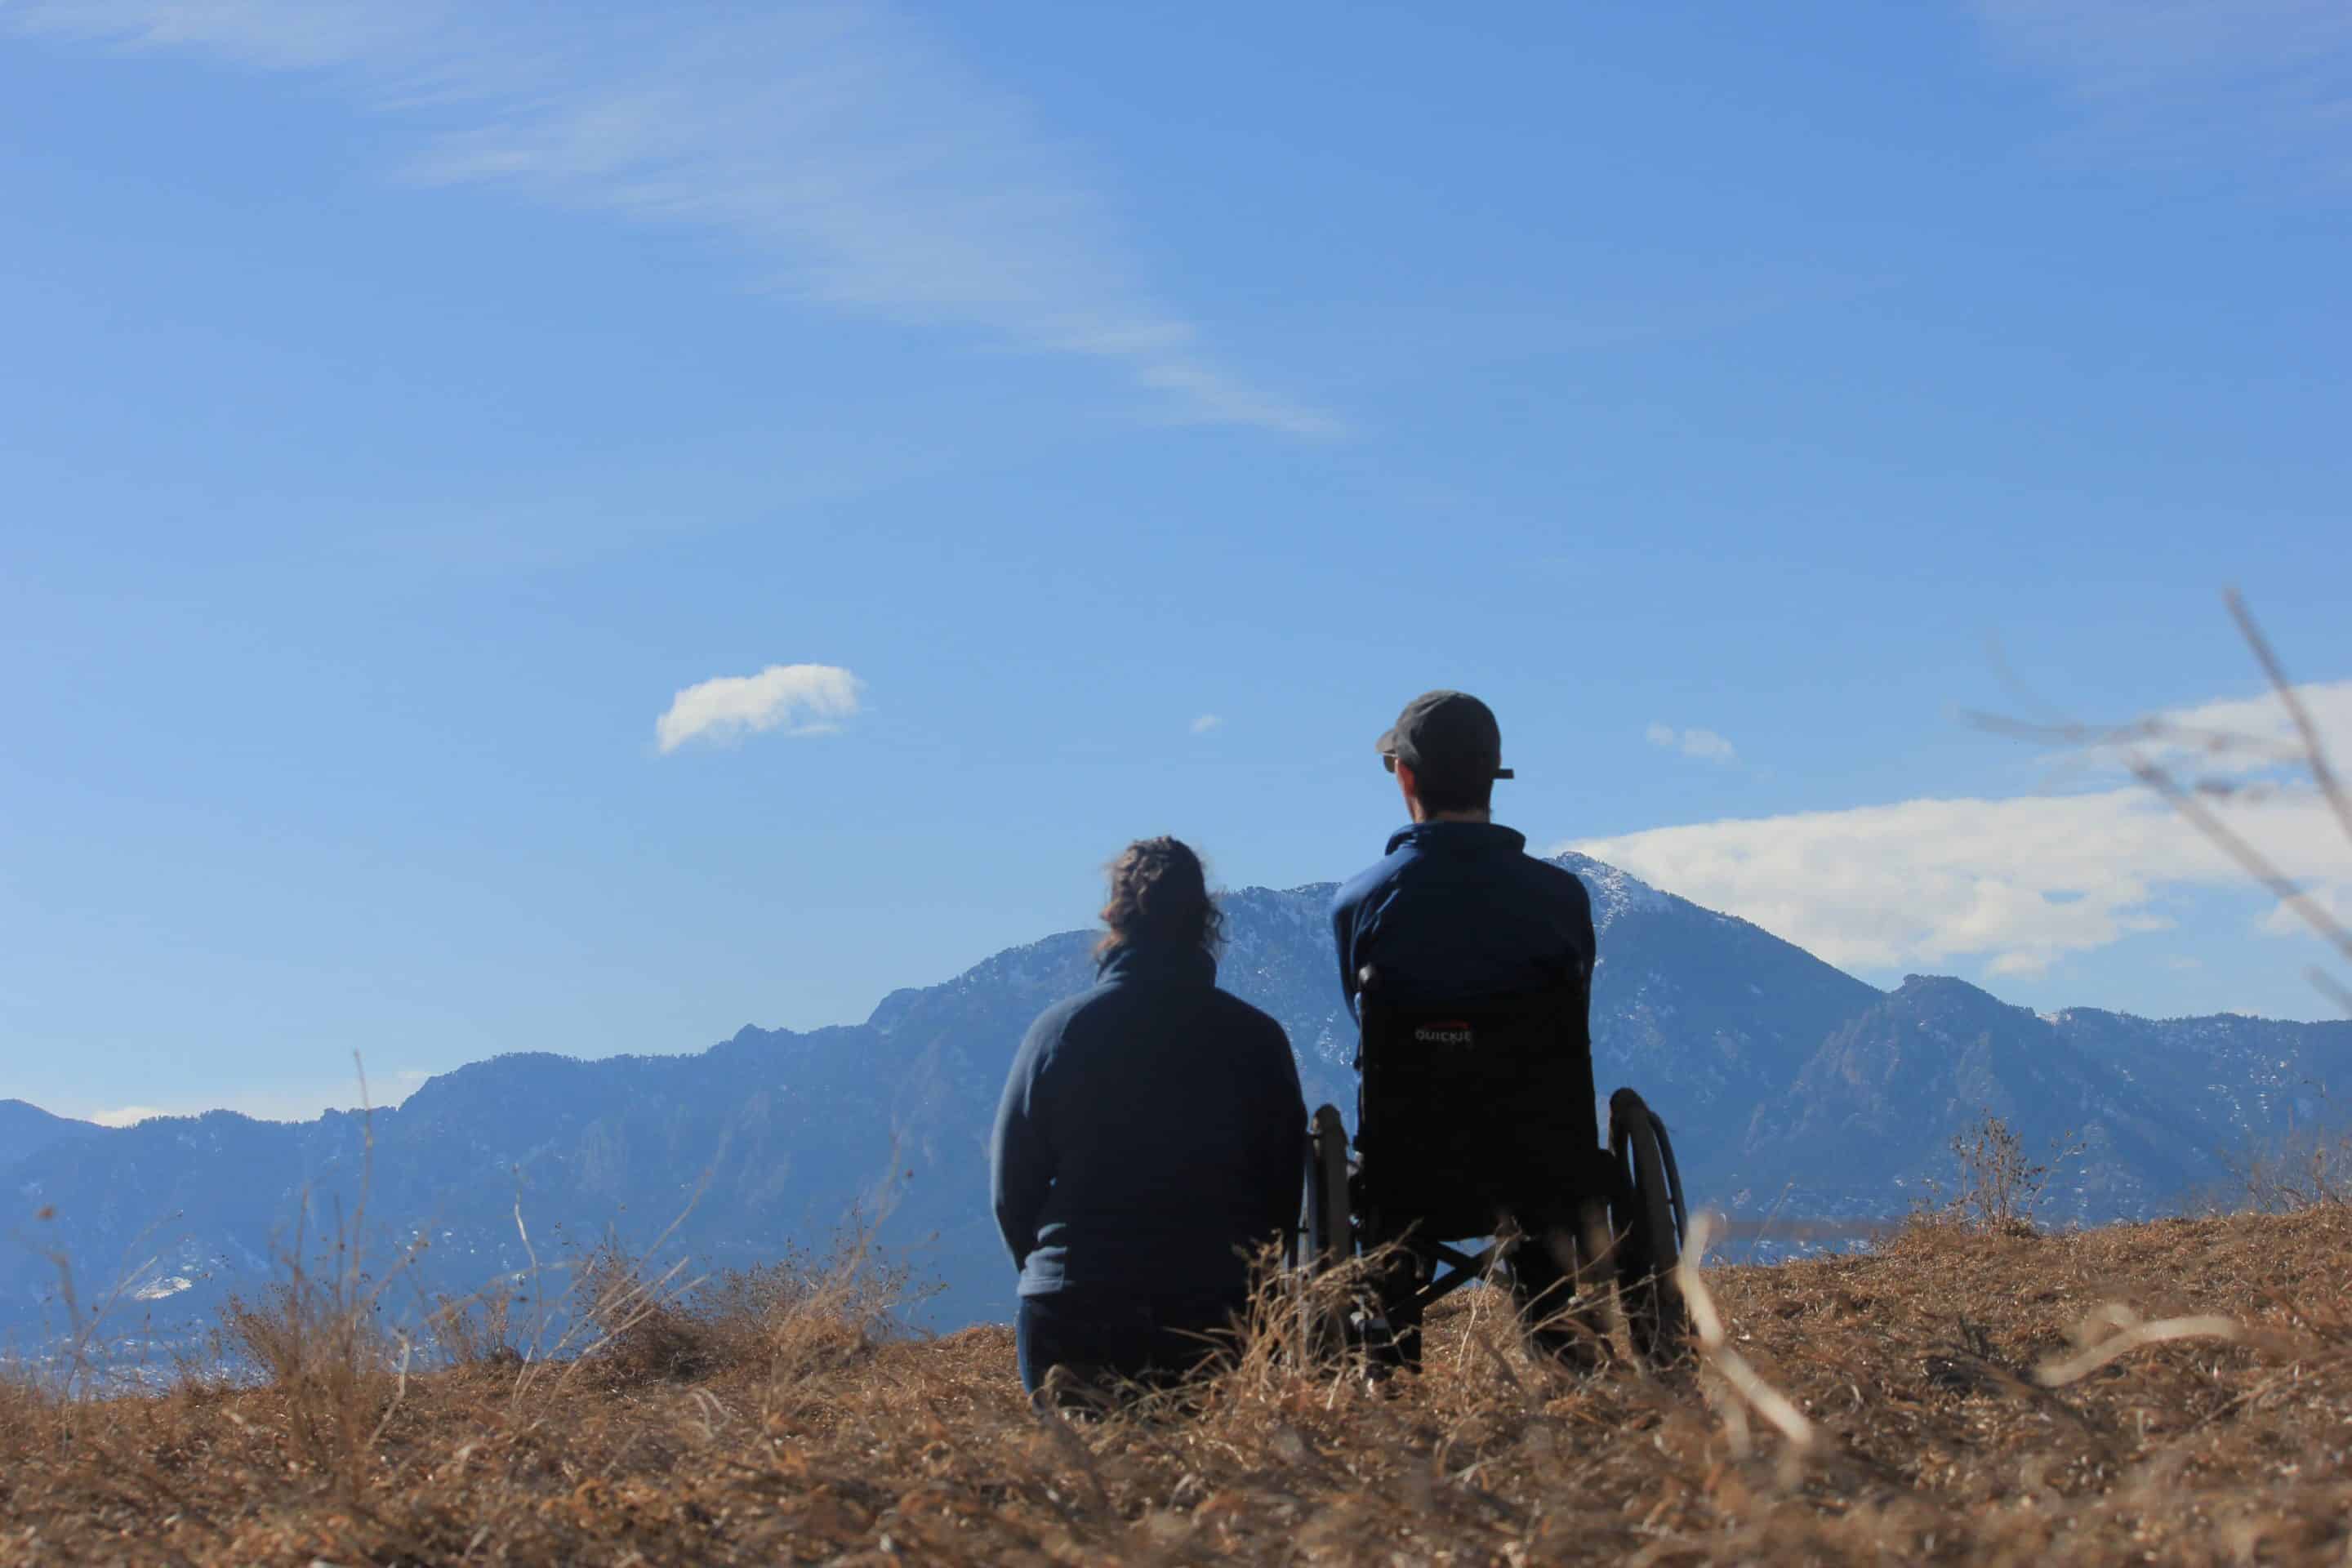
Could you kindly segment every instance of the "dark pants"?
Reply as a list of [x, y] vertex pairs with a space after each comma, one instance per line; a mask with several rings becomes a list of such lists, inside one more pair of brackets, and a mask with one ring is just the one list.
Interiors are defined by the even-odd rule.
[[1230, 1340], [1216, 1335], [1244, 1310], [1245, 1299], [1238, 1293], [1194, 1294], [1169, 1297], [1140, 1297], [1080, 1289], [1066, 1289], [1047, 1295], [1021, 1297], [1015, 1340], [1024, 1391], [1034, 1393], [1049, 1371], [1058, 1365], [1082, 1384], [1094, 1384], [1125, 1380], [1152, 1384], [1178, 1381]]
[[[1509, 1258], [1508, 1282], [1516, 1309], [1534, 1351], [1556, 1358], [1580, 1359], [1601, 1329], [1591, 1318], [1591, 1302], [1579, 1300], [1575, 1234], [1572, 1225], [1551, 1225], [1533, 1215], [1509, 1216], [1522, 1230]], [[1376, 1362], [1418, 1371], [1422, 1363], [1423, 1291], [1444, 1266], [1430, 1248], [1414, 1237], [1392, 1258], [1387, 1268], [1374, 1279], [1382, 1329], [1367, 1346]]]

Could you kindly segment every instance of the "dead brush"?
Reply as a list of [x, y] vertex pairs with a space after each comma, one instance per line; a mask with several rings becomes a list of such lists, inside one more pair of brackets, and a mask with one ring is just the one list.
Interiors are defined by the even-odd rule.
[[2352, 1202], [2352, 1134], [2326, 1134], [2305, 1130], [2291, 1131], [2269, 1146], [2256, 1146], [2234, 1163], [2239, 1188], [2238, 1205], [2263, 1214], [2289, 1214], [2321, 1205], [2343, 1205]]
[[1361, 1348], [1346, 1343], [1335, 1328], [1367, 1298], [1395, 1247], [1386, 1252], [1349, 1257], [1317, 1274], [1283, 1269], [1278, 1253], [1270, 1248], [1255, 1260], [1246, 1313], [1223, 1334], [1212, 1336], [1202, 1348], [1209, 1353], [1208, 1375], [1196, 1398], [1284, 1406], [1306, 1399], [1330, 1405], [1344, 1384], [1361, 1379], [1367, 1367]]
[[513, 1291], [500, 1284], [466, 1299], [440, 1295], [425, 1315], [425, 1327], [435, 1349], [438, 1364], [452, 1369], [519, 1368], [525, 1359], [526, 1340], [515, 1312]]
[[[288, 1263], [289, 1276], [254, 1297], [230, 1296], [213, 1338], [218, 1360], [254, 1370], [274, 1393], [283, 1417], [289, 1457], [325, 1476], [345, 1499], [356, 1498], [370, 1467], [373, 1447], [390, 1423], [406, 1388], [412, 1349], [404, 1336], [386, 1335], [377, 1326], [378, 1289], [359, 1271], [355, 1258], [343, 1267], [316, 1272], [301, 1264], [298, 1254]], [[347, 1243], [337, 1250], [349, 1258]]]
[[757, 1369], [773, 1384], [791, 1383], [852, 1363], [881, 1344], [907, 1337], [906, 1317], [938, 1290], [919, 1280], [912, 1265], [888, 1258], [876, 1246], [870, 1229], [853, 1216], [824, 1254], [793, 1246], [779, 1260], [752, 1269], [723, 1271], [700, 1289], [690, 1304], [689, 1315], [720, 1363]]
[[684, 1297], [690, 1287], [676, 1283], [686, 1266], [682, 1259], [648, 1279], [642, 1262], [610, 1237], [588, 1257], [575, 1286], [595, 1337], [580, 1352], [579, 1365], [593, 1368], [607, 1386], [623, 1387], [646, 1383], [682, 1381], [698, 1375], [714, 1363], [714, 1336], [688, 1312]]
[[772, 1263], [680, 1282], [683, 1261], [652, 1275], [648, 1259], [633, 1257], [610, 1239], [589, 1258], [575, 1286], [594, 1336], [580, 1352], [578, 1363], [609, 1386], [703, 1381], [728, 1372], [755, 1374], [772, 1397], [766, 1403], [789, 1402], [793, 1386], [869, 1357], [877, 1346], [907, 1337], [906, 1316], [937, 1290], [919, 1282], [911, 1266], [887, 1258], [874, 1245], [870, 1227], [854, 1215], [824, 1253], [795, 1246]]
[[324, 1477], [346, 1505], [356, 1505], [373, 1464], [373, 1453], [406, 1393], [414, 1346], [406, 1332], [384, 1332], [378, 1321], [383, 1297], [421, 1251], [421, 1238], [395, 1257], [379, 1276], [364, 1262], [367, 1202], [373, 1181], [374, 1142], [364, 1068], [354, 1055], [362, 1108], [360, 1179], [356, 1201], [347, 1219], [337, 1204], [331, 1249], [306, 1258], [311, 1201], [304, 1193], [291, 1241], [280, 1257], [285, 1277], [254, 1296], [230, 1295], [212, 1337], [215, 1361], [256, 1372], [269, 1387], [282, 1419], [287, 1457]]
[[[1213, 1410], [1333, 1410], [1362, 1388], [1371, 1366], [1364, 1346], [1339, 1327], [1372, 1300], [1375, 1283], [1404, 1252], [1402, 1243], [1391, 1243], [1370, 1254], [1351, 1255], [1316, 1273], [1286, 1268], [1279, 1248], [1269, 1247], [1253, 1262], [1251, 1288], [1243, 1310], [1225, 1326], [1200, 1334], [1201, 1363], [1191, 1377], [1160, 1384], [1109, 1384], [1083, 1392], [1076, 1403], [1104, 1412], [1115, 1409], [1142, 1420], [1196, 1416]], [[1473, 1304], [1465, 1331], [1453, 1352], [1458, 1357], [1477, 1352], [1508, 1381], [1518, 1381], [1498, 1351], [1495, 1335], [1479, 1321], [1478, 1304], [1496, 1292], [1482, 1289], [1469, 1292]]]
[[58, 1437], [65, 1402], [53, 1387], [46, 1386], [37, 1369], [9, 1358], [0, 1358], [0, 1473], [26, 1448]]
[[1928, 1196], [1908, 1217], [1912, 1226], [1956, 1226], [1976, 1231], [2027, 1237], [2041, 1235], [2036, 1217], [2051, 1183], [2066, 1163], [2083, 1153], [2084, 1143], [2071, 1131], [2053, 1137], [2043, 1157], [2038, 1160], [2027, 1153], [2022, 1137], [1988, 1107], [1974, 1127], [1950, 1139], [1948, 1148], [1957, 1164], [1957, 1179], [1948, 1190], [1935, 1177], [1926, 1181]]

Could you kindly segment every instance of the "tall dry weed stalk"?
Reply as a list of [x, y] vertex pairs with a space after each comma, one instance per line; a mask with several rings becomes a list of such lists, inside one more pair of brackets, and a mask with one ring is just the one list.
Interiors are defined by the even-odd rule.
[[214, 1336], [217, 1358], [255, 1371], [277, 1392], [282, 1404], [289, 1458], [307, 1463], [348, 1500], [360, 1496], [374, 1449], [405, 1394], [414, 1347], [405, 1331], [385, 1331], [379, 1324], [383, 1299], [417, 1256], [421, 1242], [396, 1256], [380, 1276], [367, 1265], [365, 1226], [373, 1159], [373, 1119], [362, 1066], [362, 1169], [356, 1201], [347, 1221], [338, 1209], [329, 1249], [306, 1258], [310, 1203], [305, 1194], [292, 1239], [280, 1258], [287, 1276], [253, 1295], [231, 1294]]
[[[2245, 762], [2302, 780], [2326, 806], [2338, 832], [2352, 846], [2352, 798], [2313, 716], [2242, 595], [2232, 588], [2223, 594], [2226, 608], [2284, 710], [2293, 740], [2186, 726], [2158, 715], [2115, 725], [2067, 721], [2027, 721], [1980, 712], [1969, 716], [1979, 727], [2084, 757], [2112, 759], [2171, 808], [2334, 952], [2339, 962], [2352, 965], [2352, 929], [2221, 815], [2218, 807], [2233, 800], [2259, 801], [2278, 792], [2277, 781], [2217, 771], [2224, 762]], [[2317, 964], [2306, 970], [2307, 979], [2348, 1016], [2352, 1016], [2352, 986]], [[2208, 759], [2217, 770], [2191, 773], [2169, 759], [2178, 756]]]
[[[62, 1246], [38, 1247], [55, 1272], [58, 1283], [52, 1301], [64, 1321], [50, 1325], [58, 1331], [33, 1374], [47, 1383], [58, 1398], [68, 1402], [96, 1394], [107, 1385], [115, 1359], [109, 1342], [110, 1328], [123, 1302], [157, 1273], [161, 1257], [147, 1251], [163, 1222], [156, 1220], [141, 1231], [125, 1249], [111, 1282], [90, 1300], [84, 1300], [70, 1258]], [[35, 1213], [35, 1222], [46, 1227], [58, 1223], [58, 1210], [46, 1205]]]

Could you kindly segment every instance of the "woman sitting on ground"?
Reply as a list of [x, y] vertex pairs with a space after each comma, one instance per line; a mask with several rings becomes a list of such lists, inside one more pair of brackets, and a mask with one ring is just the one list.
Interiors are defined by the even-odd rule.
[[1097, 985], [1046, 1010], [1031, 1027], [1013, 1061], [995, 1124], [991, 1151], [995, 1217], [1020, 1273], [1017, 1337], [1022, 1384], [1033, 1394], [1056, 1364], [1076, 1378], [1152, 1381], [1189, 1371], [1210, 1347], [1202, 1336], [1222, 1329], [1245, 1307], [1251, 1257], [1297, 1221], [1305, 1110], [1296, 1065], [1279, 1025], [1214, 984], [1221, 921], [1196, 854], [1176, 839], [1138, 840], [1112, 864]]

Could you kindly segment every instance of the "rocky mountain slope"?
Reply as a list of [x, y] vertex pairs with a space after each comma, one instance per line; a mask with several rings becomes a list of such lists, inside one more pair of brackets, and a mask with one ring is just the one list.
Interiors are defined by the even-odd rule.
[[19, 1100], [0, 1100], [0, 1169], [35, 1155], [60, 1142], [100, 1132], [101, 1129], [91, 1123], [58, 1117]]
[[[390, 1311], [520, 1274], [542, 1300], [559, 1293], [563, 1268], [610, 1233], [635, 1248], [664, 1233], [702, 1269], [750, 1264], [834, 1230], [853, 1209], [877, 1223], [880, 1239], [943, 1282], [930, 1320], [943, 1328], [1005, 1314], [1011, 1277], [986, 1213], [984, 1138], [1011, 1053], [1034, 1014], [1091, 981], [1090, 936], [1070, 931], [1001, 953], [945, 984], [892, 993], [864, 1024], [802, 1033], [749, 1028], [698, 1055], [580, 1060], [547, 1053], [504, 1056], [434, 1079], [398, 1109], [277, 1125], [223, 1112], [0, 1144], [0, 1189], [15, 1210], [0, 1260], [0, 1342], [63, 1328], [62, 1258], [84, 1306], [118, 1285], [113, 1321], [165, 1334], [299, 1255], [331, 1261], [338, 1237], [357, 1231], [375, 1268], [415, 1248], [385, 1290]], [[1701, 909], [1583, 857], [1567, 857], [1591, 891], [1601, 938], [1593, 1026], [1599, 1087], [1635, 1084], [1672, 1122], [1694, 1197], [1752, 1219], [1900, 1214], [1929, 1176], [1949, 1173], [1948, 1140], [1990, 1109], [2021, 1129], [2033, 1152], [2064, 1131], [2086, 1146], [2052, 1190], [2051, 1218], [2095, 1220], [2154, 1213], [2226, 1179], [2230, 1153], [2321, 1117], [2345, 1099], [2352, 1024], [2292, 1025], [2234, 1017], [2158, 1022], [2082, 1010], [2041, 1018], [1955, 979], [1914, 979], [1885, 994], [1744, 921]], [[1352, 1107], [1349, 1052], [1325, 915], [1330, 887], [1232, 892], [1222, 983], [1277, 1017], [1293, 1038], [1309, 1099]]]

